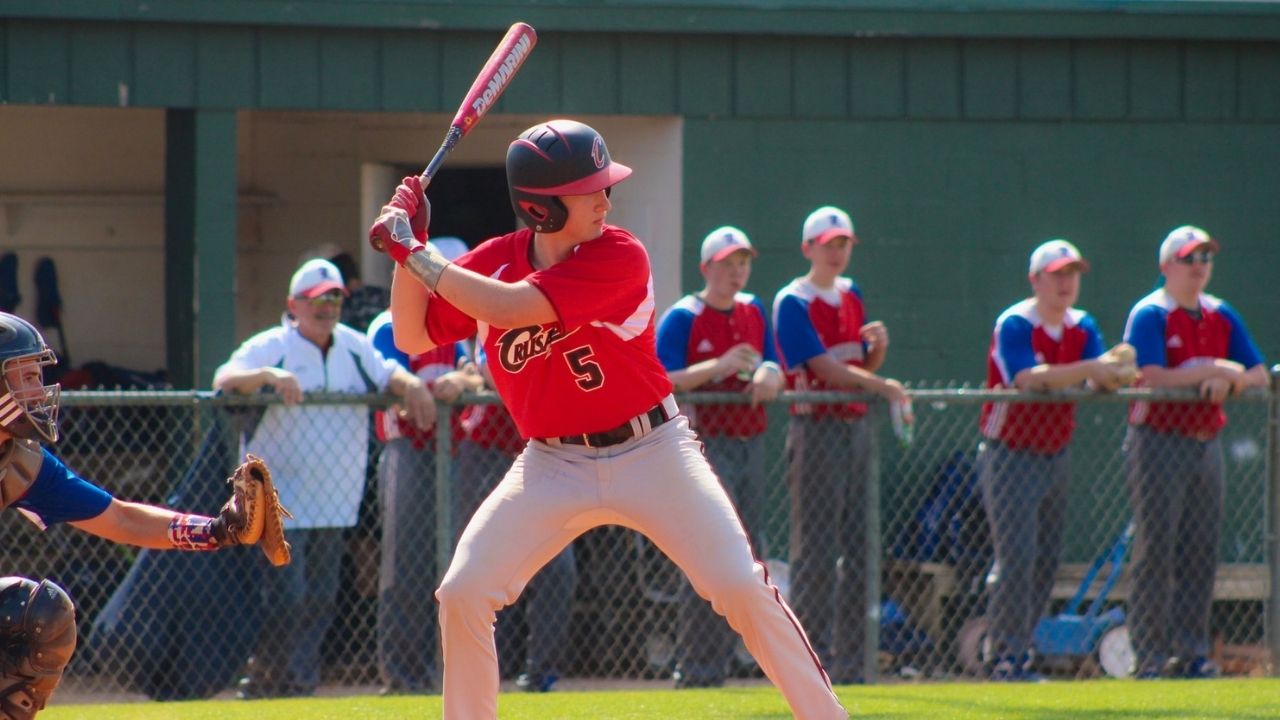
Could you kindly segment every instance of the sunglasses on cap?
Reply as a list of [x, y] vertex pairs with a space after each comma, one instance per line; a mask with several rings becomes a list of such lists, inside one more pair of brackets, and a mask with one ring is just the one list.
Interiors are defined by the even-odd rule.
[[1175, 259], [1178, 263], [1186, 265], [1192, 265], [1197, 263], [1202, 264], [1208, 264], [1213, 262], [1214, 254], [1211, 250], [1199, 250], [1182, 257]]
[[321, 307], [325, 305], [340, 305], [343, 301], [343, 295], [341, 291], [334, 289], [312, 298], [298, 298], [305, 299], [312, 307]]

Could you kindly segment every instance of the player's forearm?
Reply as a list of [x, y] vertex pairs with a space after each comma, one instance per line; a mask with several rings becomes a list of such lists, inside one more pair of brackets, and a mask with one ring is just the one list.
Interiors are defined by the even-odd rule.
[[718, 372], [718, 360], [713, 358], [699, 362], [680, 370], [668, 372], [669, 378], [678, 392], [689, 391], [716, 379]]
[[867, 370], [873, 373], [877, 372], [883, 364], [887, 354], [887, 347], [883, 346], [876, 346], [871, 349], [866, 358], [863, 367]]
[[554, 308], [544, 294], [531, 284], [524, 281], [508, 283], [493, 279], [451, 264], [441, 276], [435, 291], [468, 316], [498, 328], [512, 328], [553, 323], [559, 320]]
[[163, 508], [115, 499], [106, 510], [94, 518], [70, 523], [73, 527], [117, 543], [156, 549], [173, 549], [174, 545], [169, 537], [169, 527], [179, 513]]
[[393, 334], [397, 348], [408, 354], [416, 354], [425, 352], [435, 347], [426, 330], [425, 319], [429, 303], [429, 294], [426, 288], [404, 268], [397, 266], [394, 272], [391, 291], [391, 310]]
[[1233, 382], [1239, 375], [1239, 371], [1232, 368], [1228, 361], [1221, 364], [1217, 362], [1199, 364], [1185, 367], [1171, 368], [1154, 365], [1140, 367], [1144, 384], [1151, 388], [1167, 387], [1171, 388], [1184, 387], [1197, 387], [1203, 382], [1212, 378], [1221, 378]]
[[1055, 390], [1082, 385], [1090, 376], [1090, 364], [1098, 362], [1092, 359], [1078, 362], [1059, 364], [1043, 364], [1022, 370], [1014, 376], [1014, 384], [1020, 391], [1031, 391]]
[[860, 390], [877, 393], [881, 393], [886, 390], [887, 384], [884, 379], [862, 367], [841, 363], [826, 355], [821, 355], [809, 360], [806, 364], [812, 372], [828, 386], [851, 390]]

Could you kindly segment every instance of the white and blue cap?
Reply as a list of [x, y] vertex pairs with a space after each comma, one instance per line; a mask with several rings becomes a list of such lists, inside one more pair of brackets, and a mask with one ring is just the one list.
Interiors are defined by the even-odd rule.
[[289, 293], [291, 297], [313, 298], [333, 290], [340, 290], [344, 295], [348, 295], [341, 273], [333, 263], [322, 258], [315, 258], [305, 262], [295, 271], [290, 282]]
[[845, 211], [833, 206], [823, 206], [812, 212], [805, 220], [802, 232], [802, 243], [814, 242], [818, 244], [824, 244], [837, 237], [846, 237], [856, 241], [853, 222]]
[[701, 266], [705, 267], [709, 263], [722, 260], [734, 253], [740, 251], [749, 252], [752, 256], [756, 256], [757, 252], [744, 232], [736, 227], [726, 225], [711, 231], [704, 239], [701, 246]]
[[1066, 268], [1074, 266], [1082, 272], [1089, 270], [1089, 264], [1084, 259], [1076, 246], [1064, 239], [1053, 239], [1041, 244], [1031, 253], [1028, 275], [1034, 275], [1041, 272], [1057, 272]]
[[1161, 244], [1158, 256], [1160, 265], [1182, 258], [1202, 248], [1217, 253], [1220, 248], [1219, 243], [1203, 229], [1195, 226], [1185, 225], [1171, 231]]

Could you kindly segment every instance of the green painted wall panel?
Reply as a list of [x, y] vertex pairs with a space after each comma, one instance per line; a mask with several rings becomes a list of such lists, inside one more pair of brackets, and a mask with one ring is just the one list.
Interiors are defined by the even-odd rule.
[[9, 34], [7, 52], [9, 102], [25, 104], [60, 104], [68, 101], [70, 86], [70, 27], [46, 23], [13, 21], [9, 23]]
[[1193, 43], [1186, 46], [1185, 53], [1184, 109], [1186, 119], [1194, 121], [1216, 120], [1221, 122], [1236, 118], [1238, 96], [1237, 51], [1234, 45], [1223, 43]]
[[259, 51], [258, 106], [264, 108], [311, 109], [319, 107], [320, 101], [319, 36], [316, 31], [300, 29], [261, 30], [258, 37]]
[[179, 27], [148, 25], [136, 27], [134, 37], [134, 62], [135, 88], [133, 105], [168, 107], [193, 107], [196, 103], [196, 35], [193, 27]]
[[1129, 89], [1131, 117], [1139, 119], [1172, 120], [1182, 116], [1182, 98], [1183, 78], [1180, 47], [1176, 43], [1149, 42], [1130, 45], [1130, 76]]
[[[382, 77], [380, 70], [379, 46], [376, 36], [368, 33], [337, 32], [329, 31], [322, 34], [320, 40], [320, 105], [326, 109], [351, 110], [378, 106], [381, 97], [380, 84]], [[407, 77], [412, 77], [420, 73], [407, 73]]]
[[1071, 47], [1067, 41], [1018, 42], [1019, 68], [1018, 99], [1018, 117], [1030, 119], [1058, 119], [1070, 117], [1072, 92]]
[[674, 38], [624, 34], [619, 38], [618, 55], [619, 111], [625, 114], [674, 114], [677, 109], [676, 89], [677, 85], [677, 71], [676, 46]]
[[595, 34], [578, 38], [562, 47], [560, 72], [561, 108], [565, 113], [613, 113], [618, 111], [619, 102], [617, 36], [600, 34]]
[[679, 108], [682, 113], [693, 117], [721, 115], [729, 115], [732, 111], [732, 65], [733, 61], [731, 40], [723, 37], [698, 36], [677, 38], [679, 71], [677, 79]]
[[1128, 112], [1128, 92], [1129, 82], [1128, 61], [1129, 57], [1126, 44], [1116, 41], [1083, 41], [1075, 44], [1073, 51], [1074, 94], [1073, 105], [1073, 114], [1075, 118], [1093, 120], [1124, 118]]
[[251, 29], [239, 27], [201, 27], [198, 34], [196, 58], [197, 74], [196, 94], [198, 103], [204, 108], [231, 109], [242, 107], [251, 107], [257, 102], [257, 59], [254, 33]]
[[4, 21], [0, 21], [0, 103], [9, 102], [10, 100], [8, 89], [9, 79], [8, 69], [9, 67], [7, 47], [8, 49], [8, 35], [11, 23]]
[[534, 51], [528, 56], [517, 77], [508, 87], [504, 94], [499, 107], [505, 112], [533, 113], [550, 115], [557, 111], [560, 96], [561, 66], [563, 41], [554, 35], [549, 37], [540, 37]]
[[735, 43], [734, 82], [737, 89], [735, 93], [736, 115], [748, 117], [786, 117], [792, 114], [792, 83], [791, 40], [787, 38], [764, 37], [760, 38], [740, 38]]
[[848, 46], [844, 40], [820, 38], [801, 38], [793, 46], [793, 106], [795, 115], [808, 118], [845, 118], [849, 111]]
[[494, 49], [495, 43], [494, 39], [482, 34], [467, 33], [469, 34], [448, 34], [441, 36], [441, 52], [439, 70], [441, 81], [443, 106], [451, 113], [455, 110], [468, 91], [476, 76]]
[[890, 38], [886, 40], [856, 40], [850, 48], [849, 63], [850, 105], [851, 116], [861, 118], [900, 118], [906, 114], [906, 42]]
[[1240, 95], [1239, 115], [1241, 120], [1273, 120], [1280, 119], [1280, 44], [1241, 44], [1239, 61]]
[[[379, 86], [381, 95], [379, 103], [380, 109], [393, 112], [405, 112], [409, 111], [428, 112], [440, 111], [444, 106], [442, 95], [443, 84], [441, 50], [441, 36], [427, 33], [389, 32], [382, 36]], [[455, 108], [462, 95], [455, 100]]]
[[1008, 119], [1016, 116], [1017, 106], [1018, 58], [1016, 49], [1011, 43], [983, 40], [967, 40], [961, 46], [963, 74], [963, 101], [964, 117], [971, 119]]
[[952, 40], [917, 40], [908, 42], [906, 59], [907, 99], [907, 114], [912, 118], [949, 119], [959, 117], [961, 107], [959, 42]]
[[71, 29], [70, 62], [70, 102], [77, 104], [98, 105], [126, 105], [136, 100], [132, 93], [134, 82], [131, 56], [132, 42], [127, 27], [94, 23], [73, 25]]

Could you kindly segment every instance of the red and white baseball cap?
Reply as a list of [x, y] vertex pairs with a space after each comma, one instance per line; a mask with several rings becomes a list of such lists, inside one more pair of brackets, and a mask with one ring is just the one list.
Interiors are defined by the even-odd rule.
[[856, 240], [853, 223], [848, 214], [842, 210], [833, 206], [823, 206], [812, 212], [806, 219], [803, 226], [802, 237], [802, 243], [814, 242], [824, 244], [837, 237], [847, 237], [852, 240]]
[[344, 295], [348, 295], [341, 273], [335, 265], [327, 260], [320, 258], [315, 258], [306, 262], [296, 270], [291, 279], [289, 292], [291, 297], [313, 298], [335, 289], [341, 290]]
[[1204, 230], [1196, 226], [1184, 225], [1171, 231], [1163, 241], [1160, 247], [1158, 256], [1159, 264], [1163, 265], [1173, 260], [1183, 258], [1196, 251], [1203, 248], [1216, 252], [1220, 249], [1219, 243]]
[[1031, 255], [1029, 267], [1029, 274], [1034, 275], [1040, 272], [1056, 272], [1075, 265], [1081, 271], [1089, 270], [1089, 264], [1083, 258], [1079, 250], [1071, 243], [1063, 239], [1054, 239], [1046, 242], [1037, 247]]
[[754, 258], [757, 252], [744, 232], [736, 227], [726, 225], [713, 230], [704, 238], [701, 248], [701, 266], [704, 267], [711, 262], [720, 261], [738, 251], [748, 251]]

